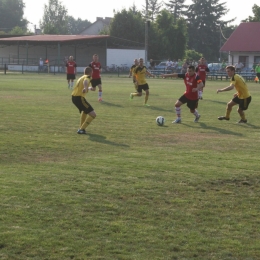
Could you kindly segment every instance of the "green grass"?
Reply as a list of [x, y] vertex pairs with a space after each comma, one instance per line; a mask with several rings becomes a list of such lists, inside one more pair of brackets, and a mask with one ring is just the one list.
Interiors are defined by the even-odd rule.
[[[186, 106], [182, 106], [182, 124], [175, 125], [170, 122], [175, 119], [174, 104], [184, 91], [183, 81], [170, 79], [148, 79], [150, 90], [149, 107], [143, 107], [144, 96], [130, 101], [128, 96], [135, 88], [128, 77], [102, 76], [104, 103], [97, 103], [97, 92], [88, 93], [87, 98], [97, 112], [97, 117], [87, 129], [88, 135], [78, 135], [79, 113], [72, 103], [65, 76], [25, 74], [25, 75], [0, 75], [0, 100], [1, 104], [0, 135], [0, 259], [55, 259], [59, 260], [74, 259], [130, 259], [140, 260], [163, 259], [171, 260], [188, 259], [255, 260], [260, 259], [260, 211], [259, 202], [260, 190], [259, 175], [260, 171], [259, 160], [260, 149], [259, 84], [248, 83], [253, 100], [246, 114], [249, 123], [242, 125], [235, 123], [240, 119], [235, 108], [232, 112], [230, 121], [218, 121], [217, 117], [225, 113], [226, 103], [233, 97], [233, 91], [216, 94], [217, 89], [228, 85], [228, 81], [207, 81], [203, 100], [199, 102], [200, 121], [196, 124], [193, 116]], [[167, 119], [163, 128], [156, 125], [155, 118], [160, 115]]]

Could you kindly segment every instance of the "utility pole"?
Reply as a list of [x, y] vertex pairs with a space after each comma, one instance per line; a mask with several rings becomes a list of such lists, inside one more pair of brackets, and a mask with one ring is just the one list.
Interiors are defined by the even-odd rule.
[[147, 65], [148, 53], [148, 0], [146, 0], [146, 5], [145, 20], [145, 65]]

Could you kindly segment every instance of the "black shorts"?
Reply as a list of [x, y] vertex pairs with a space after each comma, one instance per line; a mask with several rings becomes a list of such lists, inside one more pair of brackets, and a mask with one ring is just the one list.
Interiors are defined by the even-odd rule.
[[189, 99], [184, 95], [182, 96], [178, 99], [180, 102], [184, 104], [187, 103], [187, 107], [191, 110], [195, 110], [198, 106], [198, 99], [196, 100], [191, 100]]
[[76, 74], [67, 74], [67, 80], [74, 80], [76, 78], [75, 75]]
[[95, 87], [102, 84], [101, 79], [102, 78], [97, 78], [99, 79], [91, 79], [91, 83], [92, 87], [96, 88]]
[[145, 91], [149, 89], [149, 87], [147, 83], [146, 84], [140, 85], [138, 85], [137, 93], [138, 92], [142, 92], [143, 89]]
[[89, 104], [85, 98], [81, 96], [72, 96], [72, 100], [73, 104], [77, 107], [80, 113], [81, 113], [83, 110], [85, 114], [87, 114], [93, 111], [94, 111], [93, 107]]
[[235, 97], [231, 100], [239, 105], [239, 109], [242, 110], [247, 110], [249, 105], [251, 101], [251, 96], [245, 99], [239, 99], [237, 96]]

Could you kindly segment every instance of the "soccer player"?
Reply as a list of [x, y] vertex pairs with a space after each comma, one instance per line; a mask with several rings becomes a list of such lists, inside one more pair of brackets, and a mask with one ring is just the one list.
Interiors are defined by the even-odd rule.
[[191, 113], [193, 113], [195, 117], [194, 122], [198, 122], [200, 118], [200, 115], [197, 110], [198, 105], [199, 95], [198, 94], [199, 90], [203, 88], [203, 83], [197, 73], [195, 73], [195, 68], [193, 65], [189, 65], [187, 71], [187, 73], [183, 73], [163, 74], [162, 76], [163, 78], [170, 77], [175, 77], [182, 78], [186, 87], [186, 90], [182, 96], [176, 101], [175, 105], [175, 109], [177, 117], [177, 119], [171, 123], [181, 123], [181, 106], [186, 103], [187, 103], [187, 107], [189, 108]]
[[89, 104], [85, 98], [86, 93], [88, 92], [88, 88], [90, 84], [92, 72], [92, 70], [90, 67], [86, 67], [84, 71], [84, 75], [80, 77], [77, 81], [76, 85], [72, 93], [72, 100], [73, 104], [77, 107], [80, 113], [80, 126], [77, 132], [79, 134], [86, 134], [86, 130], [85, 130], [96, 116], [96, 114], [94, 110], [90, 104]]
[[201, 57], [201, 58], [197, 67], [196, 66], [196, 71], [198, 74], [203, 83], [204, 86], [203, 87], [199, 92], [198, 95], [199, 93], [199, 99], [203, 99], [202, 95], [203, 93], [203, 88], [205, 87], [206, 79], [207, 72], [211, 72], [210, 71], [207, 65], [206, 64], [205, 58], [203, 57]]
[[149, 72], [146, 67], [143, 63], [143, 58], [140, 58], [139, 60], [139, 64], [133, 71], [133, 79], [134, 83], [136, 81], [138, 87], [137, 88], [137, 92], [133, 93], [130, 93], [130, 100], [132, 100], [134, 96], [138, 96], [138, 97], [142, 96], [142, 90], [146, 91], [145, 92], [145, 99], [144, 104], [145, 106], [149, 106], [147, 103], [149, 96], [149, 86], [146, 81], [146, 75], [150, 75], [148, 76], [153, 77], [155, 76]]
[[[139, 65], [138, 59], [134, 59], [134, 63], [131, 67], [129, 73], [129, 78], [132, 77], [133, 77], [133, 72], [135, 68]], [[137, 93], [138, 86], [137, 83], [135, 79], [133, 79], [134, 86]]]
[[104, 101], [102, 99], [102, 85], [100, 73], [102, 69], [101, 67], [101, 63], [98, 60], [99, 58], [97, 54], [94, 54], [93, 56], [93, 60], [89, 65], [90, 68], [91, 66], [93, 73], [92, 71], [92, 76], [91, 83], [92, 87], [89, 87], [89, 90], [94, 91], [95, 91], [97, 86], [98, 86], [99, 91], [98, 94], [98, 101], [100, 102]]
[[229, 101], [227, 105], [226, 111], [226, 115], [218, 117], [219, 120], [230, 120], [230, 114], [232, 110], [232, 106], [239, 105], [239, 107], [237, 110], [241, 118], [238, 122], [239, 123], [247, 123], [247, 118], [246, 120], [244, 111], [247, 110], [249, 105], [251, 101], [251, 96], [248, 90], [248, 88], [243, 77], [235, 73], [236, 69], [234, 66], [231, 65], [226, 67], [226, 71], [228, 75], [231, 79], [231, 82], [229, 86], [222, 89], [217, 89], [217, 93], [225, 91], [229, 91], [235, 88], [238, 92], [234, 94], [234, 98]]
[[68, 62], [66, 64], [66, 72], [67, 76], [68, 86], [69, 89], [73, 89], [76, 72], [76, 69], [77, 65], [75, 61], [73, 60], [73, 56], [70, 56]]

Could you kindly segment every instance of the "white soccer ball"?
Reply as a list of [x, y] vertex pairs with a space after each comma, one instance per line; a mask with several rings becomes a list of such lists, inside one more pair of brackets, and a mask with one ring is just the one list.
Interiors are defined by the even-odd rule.
[[158, 126], [163, 126], [165, 122], [165, 118], [163, 116], [159, 116], [156, 118], [156, 122]]

